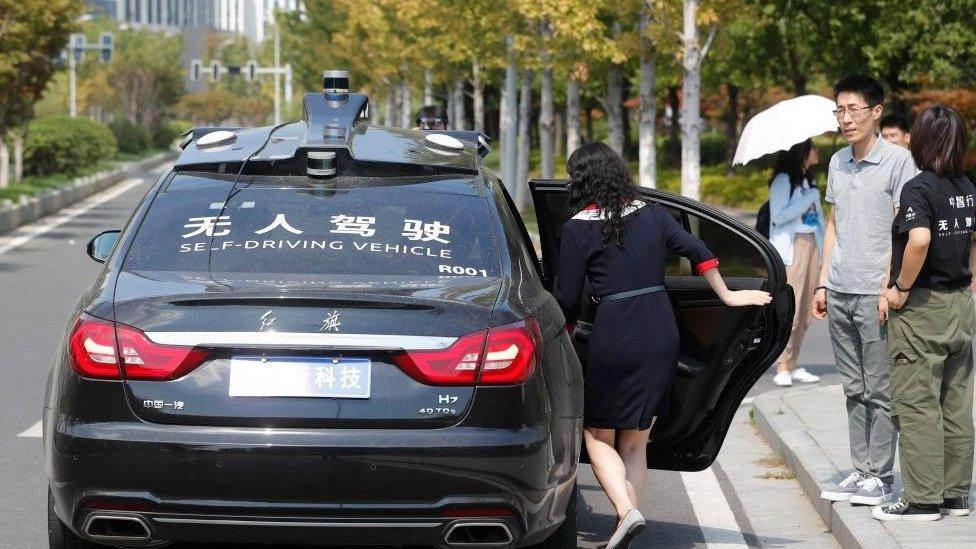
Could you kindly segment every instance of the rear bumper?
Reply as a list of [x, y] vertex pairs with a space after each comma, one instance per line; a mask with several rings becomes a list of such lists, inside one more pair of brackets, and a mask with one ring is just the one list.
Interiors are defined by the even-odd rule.
[[[278, 544], [301, 544], [333, 546], [416, 546], [445, 548], [466, 546], [465, 542], [449, 544], [448, 539], [455, 541], [464, 540], [463, 527], [468, 526], [482, 528], [481, 532], [490, 535], [492, 540], [479, 546], [517, 547], [527, 538], [517, 519], [505, 517], [472, 519], [398, 518], [381, 518], [363, 519], [336, 517], [272, 517], [257, 515], [215, 515], [160, 513], [124, 513], [112, 514], [101, 512], [97, 517], [139, 517], [148, 527], [151, 537], [142, 541], [121, 541], [102, 538], [103, 542], [125, 547], [147, 547], [166, 541], [184, 541], [234, 543], [260, 542]], [[83, 526], [88, 523], [86, 518], [82, 522]]]
[[[561, 522], [575, 476], [555, 479], [552, 446], [547, 425], [510, 430], [456, 427], [437, 430], [339, 430], [188, 427], [137, 422], [76, 423], [48, 418], [46, 429], [48, 471], [58, 516], [81, 536], [92, 514], [137, 516], [147, 521], [151, 541], [269, 542], [332, 545], [420, 545], [448, 547], [444, 537], [456, 524], [476, 522], [504, 525], [513, 541], [498, 546], [525, 546], [543, 541]], [[476, 512], [471, 509], [506, 510], [505, 514]], [[145, 546], [147, 542], [130, 542], [130, 546]]]

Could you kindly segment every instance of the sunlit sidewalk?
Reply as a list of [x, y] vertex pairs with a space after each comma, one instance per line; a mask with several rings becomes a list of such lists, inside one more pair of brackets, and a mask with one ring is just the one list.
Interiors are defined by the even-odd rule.
[[[871, 517], [871, 507], [829, 502], [819, 499], [819, 484], [841, 480], [851, 469], [845, 399], [840, 385], [828, 385], [811, 388], [794, 388], [766, 393], [753, 402], [754, 419], [759, 430], [773, 448], [780, 453], [793, 469], [804, 490], [842, 545], [857, 547], [973, 547], [976, 536], [976, 514], [966, 517], [947, 517], [935, 522], [878, 522]], [[895, 498], [901, 491], [900, 466], [896, 461]]]

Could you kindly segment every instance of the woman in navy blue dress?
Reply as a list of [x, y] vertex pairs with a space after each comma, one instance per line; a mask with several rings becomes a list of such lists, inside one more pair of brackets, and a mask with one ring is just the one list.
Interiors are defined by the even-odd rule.
[[586, 359], [584, 415], [585, 440], [594, 472], [616, 510], [619, 523], [606, 549], [625, 547], [644, 528], [644, 519], [638, 510], [647, 476], [646, 445], [654, 418], [666, 412], [678, 356], [679, 337], [674, 314], [664, 289], [666, 253], [669, 249], [688, 258], [724, 303], [731, 306], [764, 305], [772, 301], [768, 293], [759, 291], [729, 291], [717, 270], [718, 262], [702, 241], [686, 232], [676, 219], [659, 206], [639, 200], [629, 170], [621, 158], [603, 143], [589, 143], [576, 150], [568, 160], [570, 202], [581, 211], [562, 227], [556, 297], [569, 323], [576, 322], [584, 281], [587, 277], [599, 299]]

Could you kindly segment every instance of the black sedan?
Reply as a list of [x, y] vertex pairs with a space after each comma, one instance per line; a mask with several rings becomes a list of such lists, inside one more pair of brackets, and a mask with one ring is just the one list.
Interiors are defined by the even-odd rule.
[[[576, 471], [581, 451], [583, 367], [591, 310], [586, 310], [572, 340], [551, 293], [559, 228], [570, 215], [563, 181], [532, 182], [544, 257], [538, 259], [522, 222], [499, 178], [483, 166], [484, 140], [472, 132], [428, 133], [370, 125], [366, 96], [332, 89], [306, 95], [304, 120], [272, 128], [201, 128], [188, 135], [176, 165], [151, 188], [122, 230], [100, 234], [89, 245], [89, 254], [106, 266], [77, 305], [50, 374], [43, 416], [51, 548], [150, 547], [177, 541], [460, 547], [576, 547]], [[680, 373], [666, 421], [659, 422], [648, 456], [652, 468], [702, 470], [714, 460], [741, 399], [786, 343], [792, 315], [792, 295], [776, 252], [759, 235], [706, 206], [665, 193], [646, 191], [719, 255], [730, 287], [770, 290], [776, 300], [766, 308], [727, 309], [685, 261], [672, 257], [666, 279], [682, 335]]]

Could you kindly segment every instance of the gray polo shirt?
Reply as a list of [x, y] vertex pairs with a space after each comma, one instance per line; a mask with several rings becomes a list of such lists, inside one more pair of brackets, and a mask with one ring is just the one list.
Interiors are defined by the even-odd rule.
[[887, 142], [879, 136], [876, 145], [864, 159], [854, 162], [852, 146], [844, 147], [833, 155], [829, 163], [827, 187], [825, 195], [826, 201], [834, 205], [833, 212], [836, 231], [836, 240], [831, 254], [827, 285], [830, 290], [844, 293], [866, 295], [880, 293], [888, 268], [891, 249], [891, 228], [903, 184], [917, 175], [918, 171], [908, 150]]

